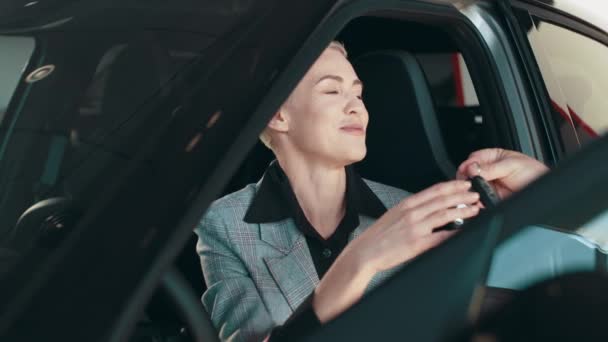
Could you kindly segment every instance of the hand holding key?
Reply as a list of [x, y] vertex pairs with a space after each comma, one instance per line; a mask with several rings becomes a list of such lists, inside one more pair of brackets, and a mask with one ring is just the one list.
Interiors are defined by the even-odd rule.
[[491, 149], [485, 149], [474, 152], [459, 167], [457, 173], [457, 179], [468, 179], [476, 176], [480, 176], [491, 184], [495, 189], [499, 197], [503, 199], [515, 192], [520, 190], [535, 179], [549, 170], [547, 166], [536, 160], [528, 156], [518, 152], [496, 148]]

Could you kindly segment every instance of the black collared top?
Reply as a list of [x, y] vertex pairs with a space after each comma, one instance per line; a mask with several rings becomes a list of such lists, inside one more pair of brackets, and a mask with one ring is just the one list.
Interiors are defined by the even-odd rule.
[[248, 223], [264, 223], [277, 222], [288, 218], [292, 218], [298, 230], [304, 234], [318, 275], [320, 280], [347, 244], [349, 235], [359, 226], [359, 214], [374, 218], [378, 218], [388, 210], [351, 166], [346, 166], [346, 190], [345, 194], [346, 204], [345, 214], [335, 231], [328, 239], [324, 239], [310, 223], [299, 204], [287, 177], [277, 161], [271, 163], [266, 172], [258, 190], [249, 207], [244, 219]]
[[[345, 194], [346, 206], [345, 214], [335, 231], [328, 239], [324, 239], [317, 231], [308, 220], [299, 204], [287, 177], [275, 159], [268, 167], [258, 190], [249, 207], [243, 221], [249, 223], [266, 223], [277, 222], [288, 218], [292, 218], [298, 230], [304, 234], [319, 278], [320, 280], [347, 244], [349, 235], [359, 226], [359, 214], [374, 218], [378, 218], [385, 213], [387, 209], [384, 205], [351, 166], [346, 166], [346, 190]], [[312, 308], [312, 294], [294, 313], [283, 325], [272, 330], [269, 341], [291, 341], [304, 336], [321, 325]]]

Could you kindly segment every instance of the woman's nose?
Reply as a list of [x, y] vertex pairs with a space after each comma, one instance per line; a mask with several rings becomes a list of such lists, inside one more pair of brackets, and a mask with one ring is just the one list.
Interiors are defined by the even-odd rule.
[[362, 114], [366, 112], [365, 107], [362, 100], [357, 96], [354, 96], [354, 97], [350, 99], [344, 111], [348, 114]]

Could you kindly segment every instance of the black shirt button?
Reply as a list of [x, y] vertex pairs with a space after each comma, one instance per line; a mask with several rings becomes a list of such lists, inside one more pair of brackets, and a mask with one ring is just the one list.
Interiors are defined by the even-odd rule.
[[331, 257], [332, 253], [332, 252], [329, 248], [325, 248], [324, 250], [323, 248], [322, 255], [326, 258], [327, 258]]

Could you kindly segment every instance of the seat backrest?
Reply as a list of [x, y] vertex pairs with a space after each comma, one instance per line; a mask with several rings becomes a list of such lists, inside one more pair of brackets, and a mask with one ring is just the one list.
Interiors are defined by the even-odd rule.
[[422, 69], [415, 57], [411, 54], [403, 51], [380, 51], [363, 55], [355, 59], [353, 64], [358, 75], [364, 85], [363, 97], [370, 116], [367, 137], [368, 152], [366, 158], [356, 166], [363, 177], [412, 192], [416, 192], [438, 182], [454, 178], [456, 169], [449, 159], [441, 134], [428, 84]]

